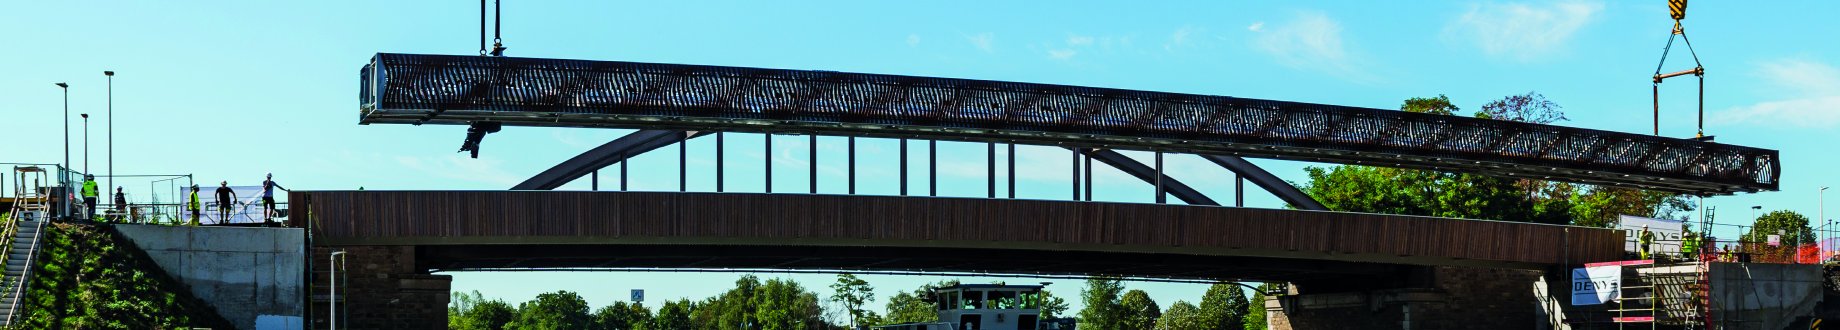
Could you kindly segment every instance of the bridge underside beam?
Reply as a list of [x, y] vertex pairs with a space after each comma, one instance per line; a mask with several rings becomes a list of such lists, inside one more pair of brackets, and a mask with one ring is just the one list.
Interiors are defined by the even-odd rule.
[[1553, 264], [1620, 260], [1622, 232], [1609, 229], [1506, 222], [1350, 213], [1154, 204], [999, 199], [795, 194], [514, 191], [295, 191], [289, 197], [299, 208], [312, 210], [309, 222], [316, 244], [324, 246], [377, 245], [566, 245], [783, 246], [834, 249], [868, 248], [971, 249], [1025, 253], [1053, 260], [1055, 253], [1076, 251], [1168, 256], [1250, 257], [1418, 265], [1436, 265], [1540, 269]]
[[1178, 280], [1248, 280], [1293, 281], [1377, 276], [1397, 273], [1409, 266], [1358, 262], [1270, 258], [1070, 251], [1031, 251], [976, 249], [873, 247], [840, 248], [784, 246], [668, 245], [430, 245], [417, 247], [418, 268], [439, 271], [548, 269], [749, 269], [1003, 274], [1061, 276], [1110, 276]]
[[1228, 97], [1023, 83], [832, 72], [620, 62], [469, 56], [379, 54], [362, 72], [360, 123], [439, 124], [501, 123], [505, 125], [747, 131], [939, 139], [1262, 157], [1421, 169], [1618, 186], [1691, 194], [1722, 194], [1776, 190], [1781, 169], [1777, 151], [1690, 140], [1556, 126], [1386, 110]]

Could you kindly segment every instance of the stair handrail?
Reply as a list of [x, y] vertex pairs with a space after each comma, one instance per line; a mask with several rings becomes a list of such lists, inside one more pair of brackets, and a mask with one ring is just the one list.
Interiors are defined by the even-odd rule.
[[19, 279], [12, 289], [13, 295], [7, 312], [7, 316], [3, 324], [10, 326], [17, 317], [17, 313], [19, 309], [20, 301], [22, 300], [25, 288], [29, 286], [28, 278], [32, 271], [32, 265], [36, 255], [36, 250], [45, 234], [43, 230], [44, 224], [48, 221], [35, 221], [35, 227], [36, 233], [41, 239], [34, 239], [28, 247], [28, 251], [22, 271]]

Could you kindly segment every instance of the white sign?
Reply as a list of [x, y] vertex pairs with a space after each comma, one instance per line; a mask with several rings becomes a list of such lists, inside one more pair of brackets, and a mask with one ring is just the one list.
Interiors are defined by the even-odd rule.
[[1770, 246], [1780, 246], [1781, 240], [1781, 235], [1772, 234], [1767, 236], [1767, 241]]
[[632, 289], [631, 292], [631, 301], [635, 303], [642, 303], [644, 299], [644, 289]]
[[[205, 186], [201, 185], [198, 193], [200, 205], [201, 224], [235, 223], [258, 224], [264, 221], [261, 197], [262, 186], [229, 186], [235, 197], [230, 204], [220, 205], [215, 194], [217, 186]], [[191, 219], [190, 210], [180, 212], [179, 219], [181, 223], [189, 223]], [[180, 204], [189, 203], [189, 188], [183, 191]], [[285, 192], [277, 190], [277, 202], [284, 202]], [[229, 210], [229, 218], [223, 218], [219, 208]]]
[[1655, 236], [1655, 244], [1649, 247], [1657, 254], [1670, 254], [1679, 252], [1679, 246], [1681, 237], [1682, 220], [1661, 219], [1624, 215], [1620, 215], [1618, 221], [1618, 228], [1626, 233], [1625, 252], [1639, 252], [1638, 245], [1641, 230], [1645, 225]]
[[1572, 272], [1572, 280], [1571, 301], [1573, 306], [1592, 305], [1601, 304], [1612, 301], [1619, 297], [1621, 273], [1621, 266], [1601, 266], [1597, 267], [1575, 268]]

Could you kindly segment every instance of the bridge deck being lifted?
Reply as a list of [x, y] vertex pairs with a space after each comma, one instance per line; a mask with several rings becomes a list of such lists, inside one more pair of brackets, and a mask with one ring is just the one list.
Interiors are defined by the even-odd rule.
[[1060, 145], [1273, 158], [1475, 173], [1509, 177], [1609, 185], [1702, 195], [1777, 190], [1781, 164], [1778, 151], [1708, 142], [1568, 127], [1376, 109], [1229, 97], [1011, 82], [815, 71], [623, 62], [442, 55], [379, 54], [362, 71], [360, 123], [431, 124], [501, 123], [505, 125], [706, 130], [897, 137]]

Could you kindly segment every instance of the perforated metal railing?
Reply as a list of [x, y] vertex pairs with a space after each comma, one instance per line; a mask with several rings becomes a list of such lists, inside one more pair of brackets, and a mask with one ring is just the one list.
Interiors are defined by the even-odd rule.
[[718, 130], [931, 138], [935, 139], [1076, 145], [1107, 148], [1275, 158], [1424, 169], [1621, 186], [1704, 195], [1777, 190], [1780, 165], [1777, 151], [1707, 142], [1557, 126], [1352, 107], [1229, 97], [1010, 82], [815, 71], [623, 62], [470, 56], [379, 54], [362, 70], [360, 123], [459, 124], [493, 120], [507, 125]]

